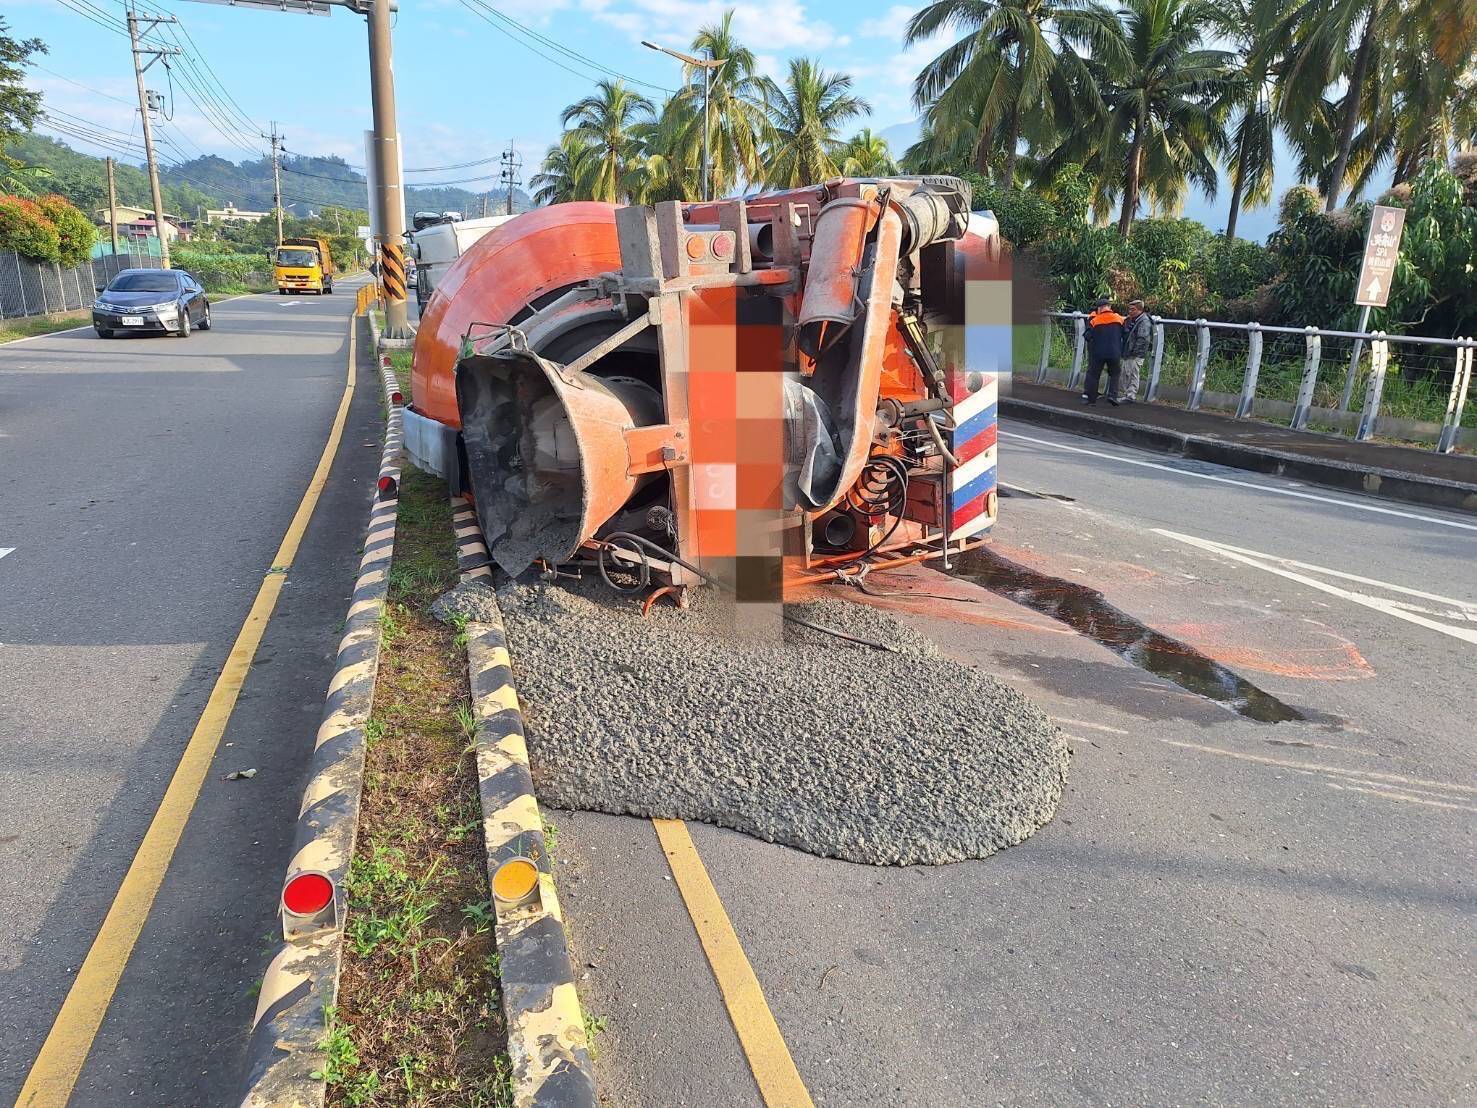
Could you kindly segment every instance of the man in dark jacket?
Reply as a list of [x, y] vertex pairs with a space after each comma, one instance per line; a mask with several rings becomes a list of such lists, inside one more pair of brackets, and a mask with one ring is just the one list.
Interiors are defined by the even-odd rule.
[[1081, 395], [1084, 403], [1095, 404], [1099, 395], [1101, 373], [1106, 369], [1109, 380], [1107, 398], [1110, 405], [1118, 406], [1118, 390], [1125, 334], [1124, 317], [1113, 310], [1107, 297], [1099, 299], [1095, 312], [1087, 319], [1086, 344], [1088, 367], [1085, 392]]
[[1140, 371], [1151, 344], [1153, 328], [1152, 318], [1145, 312], [1143, 301], [1135, 299], [1130, 304], [1124, 325], [1125, 333], [1124, 347], [1121, 364], [1121, 389], [1118, 396], [1125, 403], [1135, 402], [1140, 381]]

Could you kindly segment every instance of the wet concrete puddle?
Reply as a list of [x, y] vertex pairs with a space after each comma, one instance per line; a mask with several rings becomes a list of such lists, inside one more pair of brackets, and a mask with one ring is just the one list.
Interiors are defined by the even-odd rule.
[[1222, 704], [1246, 718], [1265, 723], [1304, 721], [1305, 715], [1184, 642], [1162, 634], [1107, 602], [1101, 593], [1079, 583], [1044, 574], [1008, 560], [984, 546], [961, 556], [954, 571], [995, 593], [1060, 621], [1143, 669], [1193, 693]]

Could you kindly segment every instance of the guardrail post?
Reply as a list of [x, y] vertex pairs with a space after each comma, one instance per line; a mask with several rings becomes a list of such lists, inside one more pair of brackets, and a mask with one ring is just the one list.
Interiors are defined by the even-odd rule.
[[1068, 388], [1074, 391], [1080, 387], [1085, 349], [1085, 321], [1082, 314], [1078, 313], [1073, 315], [1074, 331], [1074, 346], [1073, 359], [1068, 384]]
[[1195, 410], [1200, 407], [1210, 350], [1210, 332], [1205, 318], [1198, 318], [1195, 323], [1197, 340], [1197, 347], [1186, 405], [1187, 410]]
[[1313, 399], [1321, 357], [1321, 336], [1316, 333], [1316, 328], [1310, 326], [1305, 329], [1306, 352], [1304, 368], [1297, 398], [1289, 425], [1292, 430], [1301, 430], [1306, 427]]
[[1460, 430], [1462, 417], [1466, 402], [1475, 359], [1477, 359], [1477, 346], [1457, 346], [1455, 371], [1437, 447], [1437, 452], [1448, 453], [1454, 449]]
[[1358, 430], [1355, 437], [1357, 441], [1367, 441], [1375, 432], [1389, 356], [1389, 343], [1383, 339], [1384, 332], [1374, 332], [1370, 343], [1371, 371]]
[[1165, 338], [1164, 324], [1160, 322], [1154, 322], [1152, 332], [1152, 343], [1151, 366], [1147, 390], [1145, 394], [1145, 402], [1153, 402], [1156, 398], [1160, 380], [1164, 352]]
[[25, 293], [23, 273], [21, 269], [19, 253], [13, 253], [13, 258], [16, 270], [17, 286], [20, 294], [22, 309], [22, 315], [27, 316], [31, 314]]
[[1250, 416], [1253, 409], [1263, 351], [1263, 337], [1259, 323], [1253, 322], [1248, 325], [1248, 344], [1247, 361], [1240, 398], [1236, 414], [1236, 419], [1244, 419]]
[[1051, 315], [1047, 314], [1043, 316], [1043, 345], [1038, 367], [1036, 382], [1043, 385], [1047, 378], [1050, 356], [1054, 338], [1055, 324]]

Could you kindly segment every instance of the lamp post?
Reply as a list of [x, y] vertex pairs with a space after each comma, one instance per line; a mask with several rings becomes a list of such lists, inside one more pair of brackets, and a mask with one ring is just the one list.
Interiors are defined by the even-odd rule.
[[709, 58], [702, 59], [658, 45], [646, 40], [642, 40], [642, 45], [675, 58], [691, 66], [702, 70], [704, 77], [704, 117], [702, 167], [702, 198], [705, 202], [711, 198], [710, 178], [711, 174], [709, 145], [710, 137], [710, 96], [712, 75], [725, 64], [727, 59]]

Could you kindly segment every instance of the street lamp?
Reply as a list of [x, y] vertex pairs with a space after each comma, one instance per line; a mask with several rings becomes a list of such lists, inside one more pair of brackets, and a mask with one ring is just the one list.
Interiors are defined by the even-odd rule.
[[702, 59], [658, 45], [646, 40], [641, 40], [642, 45], [675, 58], [691, 66], [702, 69], [704, 76], [704, 120], [702, 166], [702, 198], [705, 202], [710, 199], [710, 161], [709, 150], [710, 116], [709, 100], [712, 74], [726, 63], [727, 59], [708, 58]]

